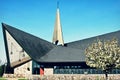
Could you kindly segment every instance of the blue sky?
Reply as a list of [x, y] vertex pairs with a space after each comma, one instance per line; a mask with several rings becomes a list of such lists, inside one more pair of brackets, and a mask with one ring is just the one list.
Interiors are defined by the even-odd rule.
[[[120, 0], [59, 0], [59, 4], [61, 21], [63, 31], [64, 39], [65, 42], [69, 42], [82, 39], [91, 37], [107, 33], [115, 31], [120, 30]], [[57, 0], [0, 0], [0, 23], [3, 22], [10, 25], [15, 27], [32, 34], [49, 41], [51, 42], [52, 40], [53, 31], [54, 27], [56, 12], [57, 4]], [[4, 44], [2, 30], [0, 26], [0, 59], [2, 59], [4, 61], [6, 57], [5, 56]]]

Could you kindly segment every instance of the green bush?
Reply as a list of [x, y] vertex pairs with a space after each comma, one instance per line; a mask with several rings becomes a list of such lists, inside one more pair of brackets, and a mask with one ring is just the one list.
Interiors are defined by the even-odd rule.
[[4, 65], [1, 65], [0, 68], [0, 76], [1, 78], [4, 72]]

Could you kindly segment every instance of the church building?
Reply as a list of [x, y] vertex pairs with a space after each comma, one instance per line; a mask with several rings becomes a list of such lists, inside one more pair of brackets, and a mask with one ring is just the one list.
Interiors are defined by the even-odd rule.
[[[50, 75], [55, 74], [86, 74], [84, 73], [91, 74], [100, 74], [104, 73], [102, 71], [98, 69], [92, 68], [86, 65], [85, 58], [85, 50], [88, 46], [88, 45], [92, 43], [98, 38], [102, 40], [108, 40], [114, 38], [112, 37], [116, 37], [118, 40], [120, 46], [120, 31], [113, 32], [97, 36], [85, 39], [72, 42], [68, 43], [64, 43], [61, 24], [60, 19], [60, 14], [59, 7], [57, 7], [57, 10], [55, 23], [53, 37], [52, 42], [50, 42], [23, 31], [11, 26], [4, 23], [2, 23], [3, 34], [5, 46], [7, 60], [6, 73], [19, 74], [25, 74], [23, 75], [32, 74]], [[118, 69], [113, 69], [111, 73], [118, 74], [120, 74], [120, 70]]]

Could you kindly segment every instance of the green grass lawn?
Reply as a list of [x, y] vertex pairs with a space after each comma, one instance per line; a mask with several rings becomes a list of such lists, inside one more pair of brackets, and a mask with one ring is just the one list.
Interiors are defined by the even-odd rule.
[[0, 80], [7, 80], [7, 79], [0, 77]]
[[20, 78], [22, 79], [17, 79], [20, 80], [26, 80], [28, 79]]

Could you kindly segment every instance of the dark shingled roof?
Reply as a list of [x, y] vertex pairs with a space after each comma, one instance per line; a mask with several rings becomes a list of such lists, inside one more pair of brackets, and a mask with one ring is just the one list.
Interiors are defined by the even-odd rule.
[[48, 62], [84, 62], [85, 60], [85, 56], [84, 52], [85, 48], [87, 48], [89, 43], [90, 44], [93, 43], [98, 38], [102, 40], [108, 40], [113, 38], [117, 38], [119, 41], [120, 43], [120, 31], [118, 31], [102, 35], [86, 39], [73, 42], [67, 43], [66, 42], [65, 46], [58, 46], [51, 43], [40, 38], [34, 36], [18, 29], [12, 27], [3, 23], [3, 25], [2, 23], [3, 29], [7, 30], [24, 50], [25, 50], [30, 57], [37, 62], [43, 62], [41, 63]]
[[27, 33], [17, 29], [5, 24], [2, 24], [3, 28], [9, 32], [10, 34], [18, 43], [28, 54], [33, 60], [37, 60], [41, 57], [48, 53], [49, 51], [55, 47], [55, 45], [49, 42], [39, 38]]
[[88, 45], [89, 45], [95, 42], [96, 42], [97, 39], [99, 39], [103, 41], [106, 40], [110, 40], [114, 38], [116, 38], [118, 41], [120, 46], [120, 30], [118, 31], [109, 33], [97, 36], [85, 39], [72, 42], [64, 44], [68, 46], [67, 47], [75, 48], [83, 50], [86, 50], [84, 49], [88, 47]]

